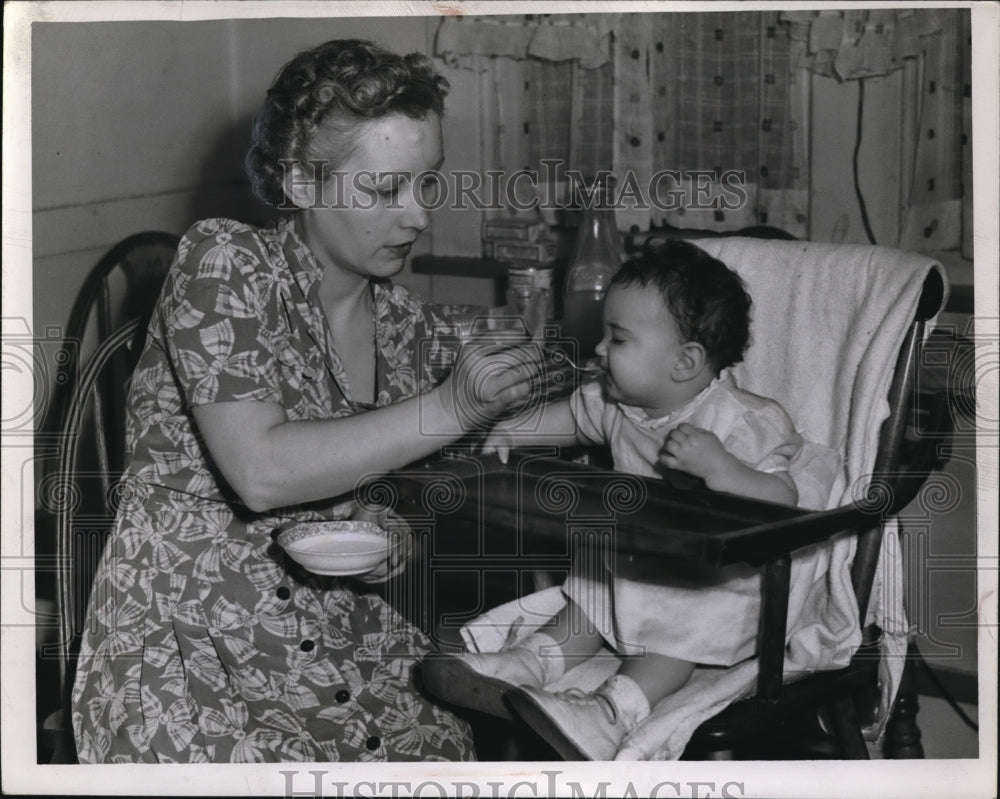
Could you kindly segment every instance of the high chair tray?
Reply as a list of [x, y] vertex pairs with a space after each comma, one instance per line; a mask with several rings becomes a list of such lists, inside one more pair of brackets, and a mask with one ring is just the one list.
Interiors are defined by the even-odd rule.
[[662, 479], [648, 478], [560, 459], [552, 447], [512, 451], [506, 465], [494, 455], [477, 455], [458, 450], [446, 451], [445, 457], [424, 461], [383, 476], [374, 486], [390, 487], [399, 513], [413, 523], [433, 519], [436, 526], [463, 527], [470, 541], [482, 530], [498, 527], [516, 531], [529, 548], [533, 540], [561, 549], [574, 533], [607, 531], [617, 552], [717, 566], [739, 563], [760, 564], [788, 552], [827, 539], [851, 527], [867, 528], [878, 523], [885, 509], [857, 504], [826, 511], [813, 511], [711, 491], [699, 480], [683, 473], [666, 470]]

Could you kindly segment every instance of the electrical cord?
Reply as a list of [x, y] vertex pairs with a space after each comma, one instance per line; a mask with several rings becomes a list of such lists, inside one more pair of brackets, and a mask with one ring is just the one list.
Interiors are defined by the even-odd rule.
[[865, 201], [860, 187], [859, 170], [859, 155], [862, 139], [864, 94], [865, 82], [863, 78], [858, 80], [858, 102], [857, 115], [856, 138], [852, 161], [853, 165], [853, 176], [855, 193], [857, 197], [863, 225], [867, 236], [871, 244], [877, 244], [871, 226]]
[[931, 668], [914, 642], [912, 649], [927, 675], [934, 684], [940, 693], [942, 697], [968, 727], [978, 733], [979, 729], [978, 724], [969, 717], [954, 698], [936, 673]]

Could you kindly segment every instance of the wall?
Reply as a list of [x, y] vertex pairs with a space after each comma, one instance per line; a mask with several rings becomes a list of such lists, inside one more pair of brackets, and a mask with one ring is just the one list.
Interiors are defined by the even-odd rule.
[[[111, 245], [133, 232], [156, 228], [182, 234], [195, 220], [209, 216], [231, 216], [251, 222], [263, 222], [274, 214], [251, 196], [241, 163], [249, 144], [249, 122], [276, 70], [300, 49], [331, 38], [355, 36], [376, 39], [392, 50], [429, 52], [431, 28], [429, 18], [413, 18], [301, 19], [177, 22], [35, 23], [32, 29], [32, 121], [34, 305], [34, 330], [65, 324], [72, 303], [89, 269]], [[410, 275], [409, 281], [418, 289], [425, 288], [428, 278]]]
[[[131, 233], [155, 228], [182, 234], [197, 218], [229, 216], [260, 224], [275, 214], [252, 197], [242, 170], [252, 116], [278, 68], [300, 49], [331, 38], [355, 36], [372, 39], [393, 50], [431, 52], [438, 19], [431, 17], [279, 19], [164, 22], [35, 23], [32, 30], [32, 110], [34, 331], [63, 326], [87, 271], [113, 244]], [[452, 86], [443, 125], [447, 168], [482, 169], [479, 109], [492, 90], [475, 73], [437, 64]], [[434, 212], [431, 230], [419, 240], [412, 253], [466, 254], [479, 252], [480, 213], [445, 209]], [[439, 302], [490, 304], [493, 299], [493, 281], [488, 278], [445, 278], [416, 274], [406, 269], [399, 281]]]

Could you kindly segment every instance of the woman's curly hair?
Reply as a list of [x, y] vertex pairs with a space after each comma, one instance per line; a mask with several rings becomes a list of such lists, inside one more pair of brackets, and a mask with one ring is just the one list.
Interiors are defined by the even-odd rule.
[[300, 53], [280, 70], [254, 120], [251, 146], [245, 160], [245, 168], [256, 196], [273, 207], [285, 204], [283, 163], [330, 156], [331, 152], [315, 153], [310, 151], [320, 131], [337, 143], [336, 156], [342, 162], [351, 152], [353, 134], [362, 122], [378, 119], [392, 113], [401, 113], [415, 119], [423, 119], [431, 111], [441, 116], [449, 86], [447, 80], [438, 74], [428, 58], [418, 53], [403, 56], [385, 50], [367, 41], [350, 39], [330, 41]]
[[659, 291], [683, 341], [695, 341], [704, 347], [710, 364], [716, 373], [741, 361], [750, 339], [751, 299], [741, 278], [722, 262], [689, 242], [681, 240], [668, 240], [658, 247], [647, 250], [642, 256], [627, 261], [613, 277], [611, 286], [653, 286]]

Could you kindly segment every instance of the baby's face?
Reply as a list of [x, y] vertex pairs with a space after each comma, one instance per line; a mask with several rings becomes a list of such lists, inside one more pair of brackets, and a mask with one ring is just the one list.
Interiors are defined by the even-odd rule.
[[671, 374], [683, 346], [675, 323], [656, 288], [633, 286], [613, 286], [606, 295], [603, 312], [604, 335], [596, 350], [606, 371], [605, 392], [608, 399], [639, 407], [652, 417], [664, 416], [676, 408], [675, 384]]

